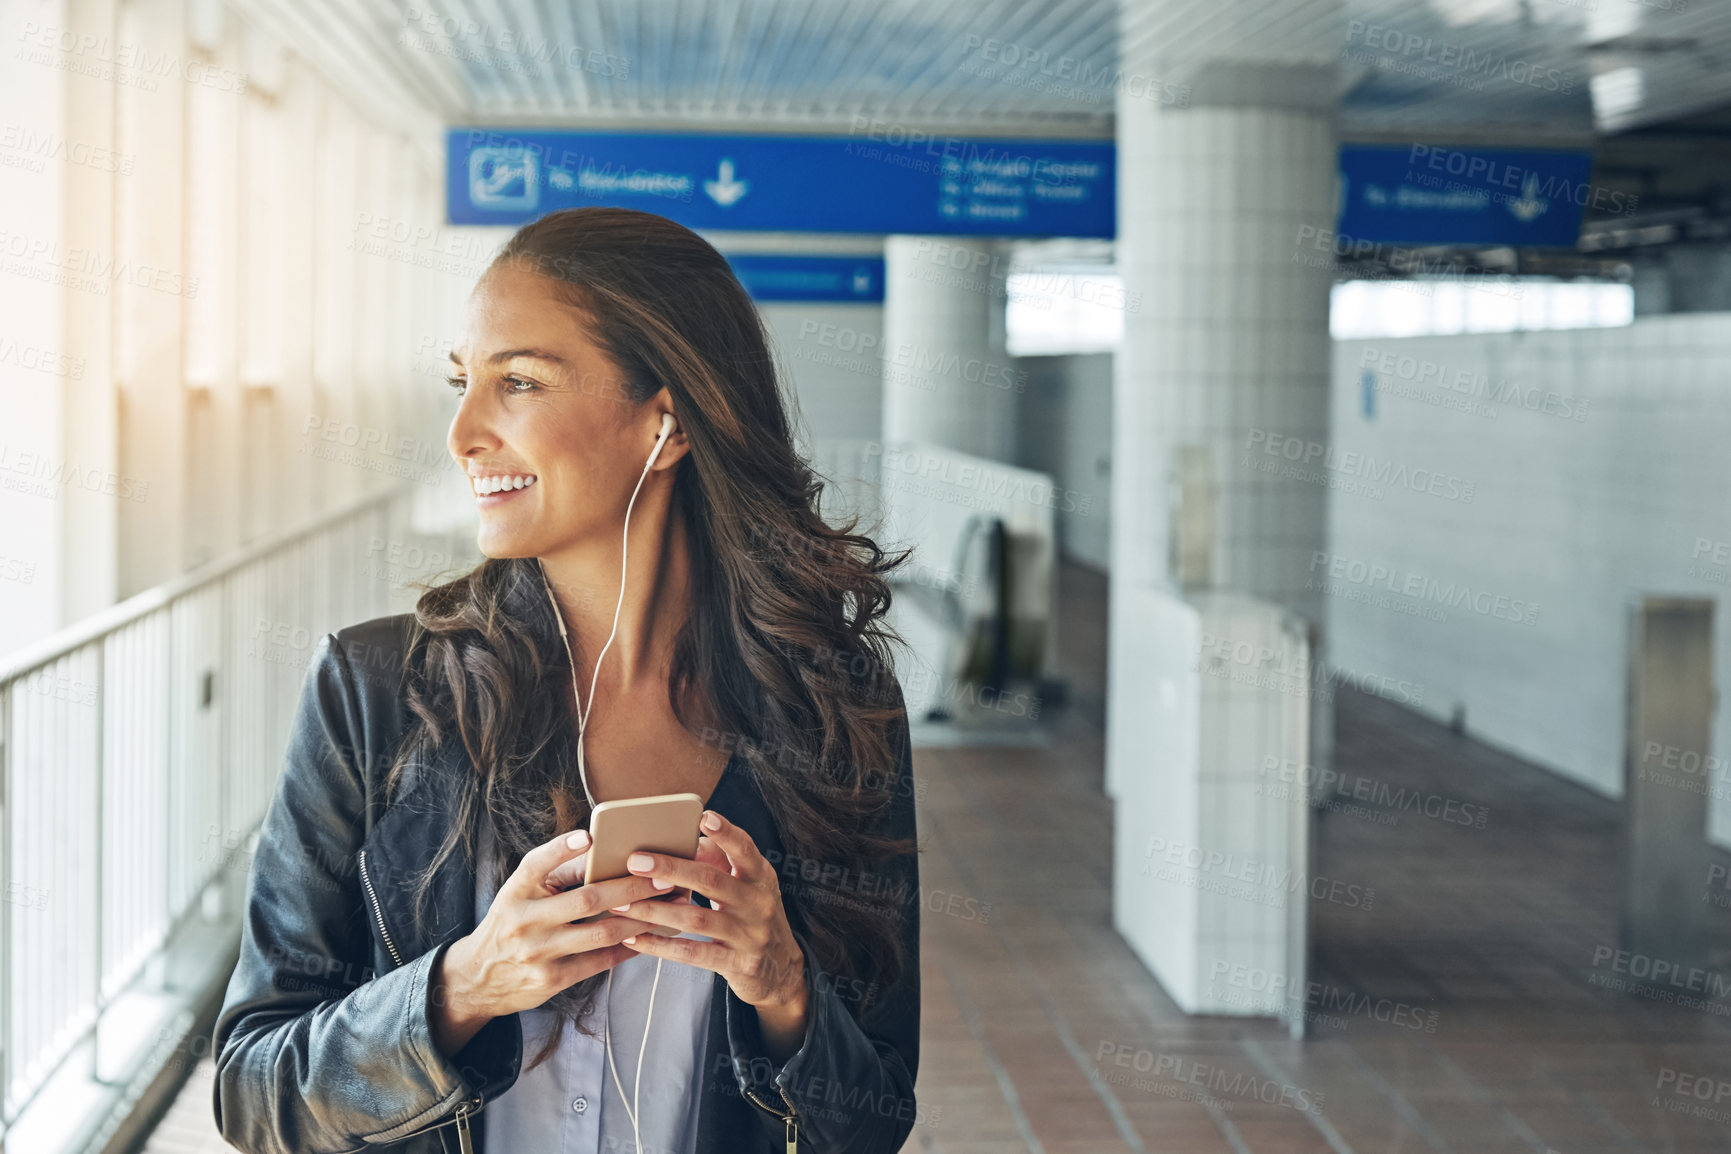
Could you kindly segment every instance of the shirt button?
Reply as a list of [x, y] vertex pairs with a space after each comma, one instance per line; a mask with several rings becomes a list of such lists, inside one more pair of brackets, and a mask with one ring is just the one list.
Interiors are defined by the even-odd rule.
[[573, 1110], [580, 1114], [585, 1112], [589, 1106], [586, 1097], [579, 1096], [573, 1100], [572, 1105]]

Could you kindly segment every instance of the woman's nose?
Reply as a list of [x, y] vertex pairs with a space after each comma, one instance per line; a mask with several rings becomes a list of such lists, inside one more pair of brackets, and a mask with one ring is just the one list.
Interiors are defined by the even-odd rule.
[[448, 432], [447, 447], [452, 456], [460, 461], [477, 452], [493, 449], [498, 445], [498, 439], [491, 429], [491, 423], [471, 388], [460, 400], [457, 411], [454, 415]]

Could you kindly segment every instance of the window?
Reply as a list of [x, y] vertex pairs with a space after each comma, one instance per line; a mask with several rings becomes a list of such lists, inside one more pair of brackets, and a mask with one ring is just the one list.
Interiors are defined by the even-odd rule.
[[1597, 281], [1562, 281], [1551, 278], [1505, 276], [1468, 279], [1420, 279], [1341, 282], [1333, 287], [1330, 314], [1331, 336], [1343, 339], [1622, 326], [1633, 322], [1633, 290], [1628, 284]]

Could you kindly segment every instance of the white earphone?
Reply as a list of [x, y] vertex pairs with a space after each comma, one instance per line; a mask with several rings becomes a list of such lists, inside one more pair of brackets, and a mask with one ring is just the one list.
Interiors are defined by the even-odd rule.
[[[617, 632], [626, 586], [630, 517], [638, 492], [667, 440], [678, 426], [672, 413], [663, 413], [656, 441], [630, 498], [625, 517], [620, 590], [610, 634], [597, 657], [592, 677], [589, 704], [587, 709], [580, 694], [574, 658], [563, 618], [542, 565], [541, 574], [572, 669], [572, 680], [578, 716], [577, 761], [585, 795], [592, 812], [596, 804], [587, 782], [584, 749], [584, 737], [589, 716], [592, 710], [601, 663]], [[626, 1109], [633, 1128], [635, 1150], [642, 1150], [638, 1106], [642, 1066], [663, 959], [657, 958], [631, 1099]], [[623, 1103], [625, 1096], [613, 1056], [609, 1026], [610, 1014], [604, 1014], [604, 1037], [609, 1068]], [[606, 997], [610, 999], [613, 971], [608, 969]]]

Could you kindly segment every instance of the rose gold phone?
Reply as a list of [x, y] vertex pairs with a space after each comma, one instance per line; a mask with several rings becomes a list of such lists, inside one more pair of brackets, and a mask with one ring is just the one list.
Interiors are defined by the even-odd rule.
[[[590, 821], [591, 845], [585, 864], [584, 885], [630, 875], [625, 861], [634, 852], [641, 851], [689, 859], [696, 857], [703, 800], [695, 793], [681, 793], [601, 802], [593, 810]], [[649, 931], [664, 936], [678, 936], [679, 930], [657, 925]], [[609, 911], [595, 918], [616, 916]]]

